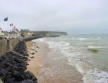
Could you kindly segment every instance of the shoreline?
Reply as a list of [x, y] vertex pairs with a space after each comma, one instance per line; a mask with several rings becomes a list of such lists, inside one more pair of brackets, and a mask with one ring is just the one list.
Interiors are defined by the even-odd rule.
[[[28, 53], [29, 54], [29, 57], [28, 58], [29, 60], [28, 63], [29, 65], [27, 66], [27, 69], [28, 71], [32, 71], [33, 74], [37, 77], [38, 73], [40, 71], [41, 65], [44, 63], [44, 58], [46, 57], [44, 55], [46, 55], [48, 53], [49, 50], [47, 46], [43, 47], [45, 45], [41, 43], [34, 43], [32, 41], [25, 44], [27, 45]], [[36, 47], [32, 48], [33, 46], [32, 47], [30, 45], [35, 45]], [[46, 48], [46, 49], [41, 49], [41, 48]], [[38, 45], [38, 46], [37, 46]], [[29, 46], [30, 46], [30, 47]], [[34, 65], [33, 65], [34, 64]], [[35, 66], [34, 66], [35, 65]]]
[[28, 45], [27, 46], [28, 51], [29, 55], [30, 62], [29, 60], [28, 62], [29, 66], [28, 64], [27, 69], [28, 70], [34, 74], [37, 78], [38, 79], [38, 83], [83, 83], [82, 78], [82, 74], [81, 76], [80, 72], [78, 72], [76, 68], [68, 64], [67, 65], [67, 61], [64, 57], [60, 57], [62, 56], [57, 54], [62, 54], [59, 52], [57, 53], [53, 51], [50, 49], [49, 49], [48, 45], [43, 42], [38, 42], [34, 40], [35, 41], [30, 41]]

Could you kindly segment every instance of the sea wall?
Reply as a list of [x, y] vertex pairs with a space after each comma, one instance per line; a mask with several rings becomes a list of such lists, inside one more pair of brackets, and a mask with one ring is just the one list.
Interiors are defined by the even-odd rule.
[[5, 52], [12, 51], [17, 43], [22, 39], [12, 39], [8, 40], [4, 39], [6, 40], [0, 40], [0, 56], [4, 54]]
[[8, 39], [10, 40], [4, 39], [6, 40], [0, 40], [0, 56], [7, 52], [12, 51], [19, 42], [23, 40], [24, 41], [31, 41], [31, 40], [43, 37], [46, 37], [42, 35], [43, 36], [39, 35], [36, 35], [38, 36], [27, 37], [29, 38], [24, 38], [20, 39], [22, 38], [18, 39], [20, 38], [12, 39]]
[[[5, 51], [9, 50], [7, 51], [9, 52], [4, 53], [3, 56], [0, 57], [0, 65], [1, 63], [0, 68], [0, 79], [1, 79], [3, 83], [37, 83], [37, 79], [32, 73], [32, 72], [26, 70], [27, 68], [28, 63], [27, 63], [29, 60], [27, 51], [25, 42], [29, 41], [34, 39], [34, 37], [30, 37], [32, 38], [28, 38], [21, 40], [22, 39], [18, 40], [20, 39], [16, 40], [18, 39], [12, 40], [7, 40], [6, 43], [7, 41], [6, 45], [9, 44], [8, 47], [10, 48]], [[10, 50], [12, 51], [9, 51]]]

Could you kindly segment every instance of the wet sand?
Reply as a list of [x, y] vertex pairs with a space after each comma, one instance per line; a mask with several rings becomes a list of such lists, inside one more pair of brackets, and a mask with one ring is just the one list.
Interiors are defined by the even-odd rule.
[[30, 42], [27, 44], [27, 48], [30, 56], [29, 57], [30, 61], [28, 61], [29, 66], [28, 64], [27, 69], [33, 73], [37, 78], [38, 79], [38, 83], [83, 83], [82, 79], [82, 75], [72, 66], [68, 64], [66, 59], [64, 58], [66, 57], [63, 57], [59, 50], [52, 50], [48, 48], [48, 45], [42, 42]]

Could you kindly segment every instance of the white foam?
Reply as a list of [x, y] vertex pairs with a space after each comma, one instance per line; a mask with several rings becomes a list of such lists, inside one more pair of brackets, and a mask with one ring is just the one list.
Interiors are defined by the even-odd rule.
[[41, 38], [37, 39], [31, 41], [33, 42], [43, 42], [47, 39], [45, 38]]
[[100, 46], [93, 46], [91, 45], [87, 47], [90, 49], [94, 49], [99, 48], [104, 48]]
[[[82, 60], [87, 60], [88, 56], [84, 56], [81, 52], [77, 51], [71, 52], [70, 49], [73, 50], [79, 50], [74, 48], [75, 47], [69, 46], [71, 45], [67, 42], [61, 41], [55, 41], [47, 39], [41, 39], [43, 38], [39, 39], [38, 40], [38, 41], [45, 42], [48, 44], [49, 44], [49, 48], [58, 49], [62, 52], [62, 53], [68, 60], [69, 64], [75, 66], [76, 68], [83, 76], [84, 83], [108, 83], [108, 73], [93, 67], [93, 66], [89, 64], [89, 60], [88, 63]], [[98, 46], [88, 46], [88, 48], [92, 48], [90, 49], [95, 48], [102, 48]], [[87, 38], [81, 38], [78, 40], [87, 40]]]
[[89, 39], [87, 38], [78, 38], [77, 40], [83, 41]]
[[91, 69], [87, 72], [86, 73], [84, 76], [83, 81], [84, 79], [84, 83], [108, 83], [108, 73], [103, 71], [96, 68], [92, 69]]

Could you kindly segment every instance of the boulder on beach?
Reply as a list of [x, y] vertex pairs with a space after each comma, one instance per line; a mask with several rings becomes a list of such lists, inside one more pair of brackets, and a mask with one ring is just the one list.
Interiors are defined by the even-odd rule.
[[89, 51], [93, 53], [98, 53], [100, 51], [98, 49], [94, 49], [88, 48], [88, 52]]

